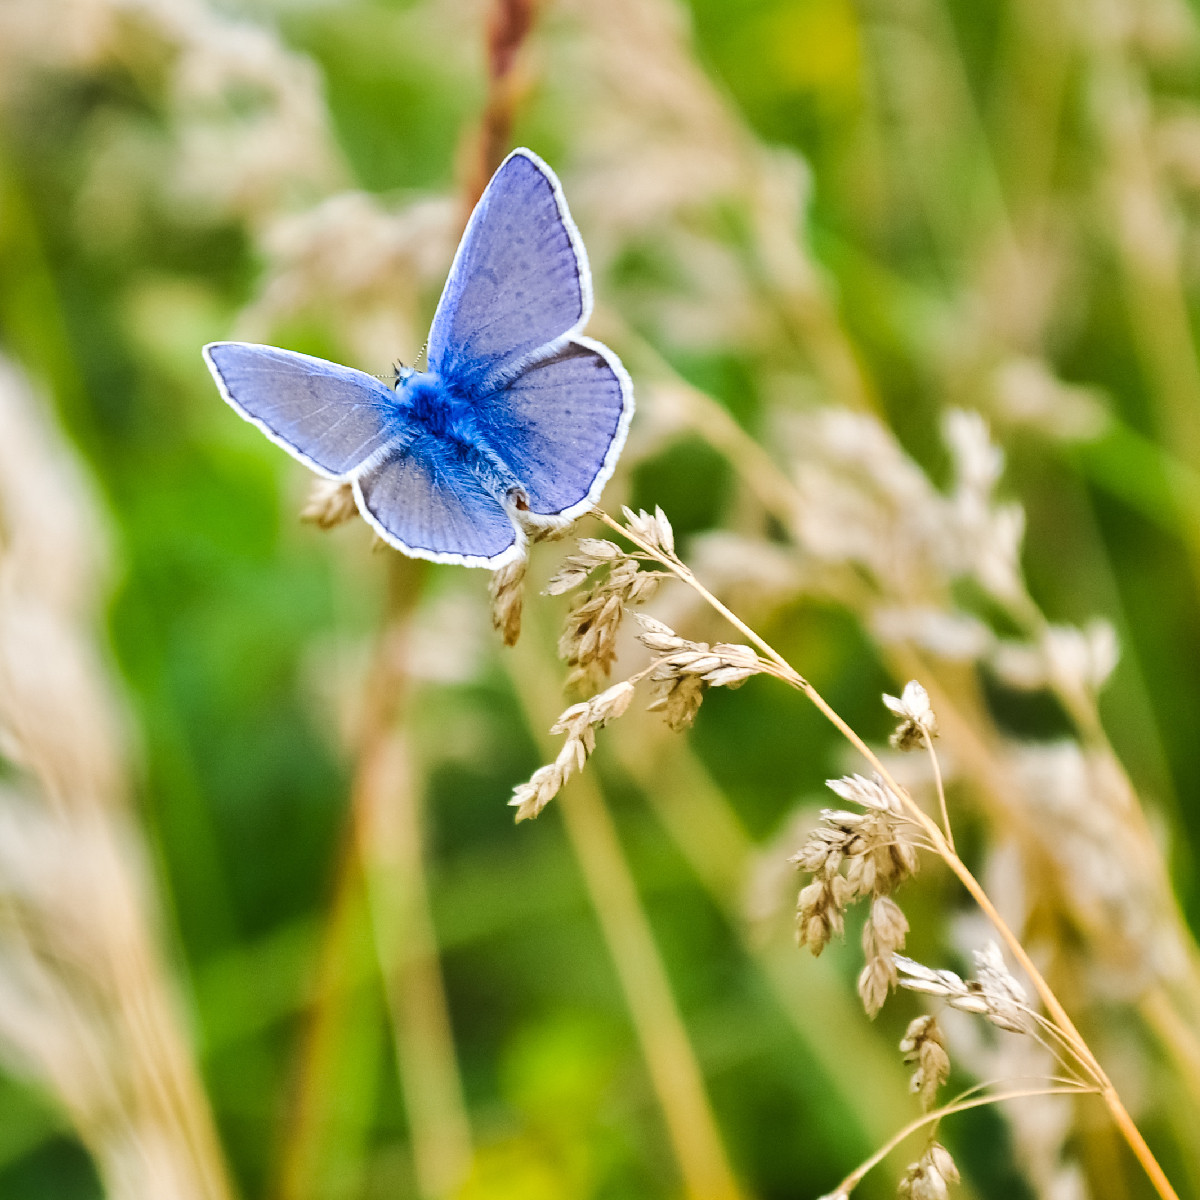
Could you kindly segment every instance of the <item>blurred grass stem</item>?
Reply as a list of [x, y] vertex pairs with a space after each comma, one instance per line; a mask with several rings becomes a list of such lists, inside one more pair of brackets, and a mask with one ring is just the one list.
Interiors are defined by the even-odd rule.
[[486, 101], [469, 155], [469, 175], [465, 187], [466, 215], [470, 212], [483, 192], [492, 174], [509, 151], [512, 126], [519, 105], [529, 87], [529, 79], [522, 69], [521, 50], [536, 21], [540, 0], [493, 0], [488, 13], [487, 38], [488, 88]]
[[362, 949], [367, 918], [362, 876], [352, 840], [347, 838], [340, 853], [333, 894], [325, 914], [312, 991], [303, 1014], [304, 1026], [289, 1102], [285, 1108], [286, 1133], [279, 1154], [273, 1200], [308, 1200], [326, 1190], [325, 1179], [337, 1169], [348, 1175], [347, 1162], [359, 1150], [344, 1114], [347, 1103], [344, 1070], [351, 1024], [360, 1015], [354, 1011], [355, 991], [361, 989], [363, 976], [373, 969]]
[[[575, 774], [559, 796], [565, 827], [615, 967], [690, 1200], [740, 1200], [744, 1195], [730, 1166], [704, 1086], [702, 1074], [611, 816], [592, 772]], [[552, 756], [556, 748], [544, 732], [561, 706], [559, 682], [537, 655], [543, 639], [525, 637], [511, 659], [520, 697], [530, 697], [528, 719], [543, 754]]]
[[368, 683], [368, 714], [354, 785], [354, 831], [363, 867], [377, 953], [388, 1008], [411, 1138], [418, 1193], [423, 1200], [447, 1196], [466, 1174], [471, 1158], [470, 1130], [457, 1064], [425, 878], [420, 812], [420, 793], [402, 723], [411, 698], [412, 682], [407, 671], [410, 624], [426, 575], [425, 567], [393, 556], [389, 559], [390, 611], [372, 680]]
[[[1131, 64], [1114, 31], [1119, 19], [1111, 12], [1104, 12], [1095, 27], [1101, 30], [1090, 46], [1090, 99], [1094, 129], [1108, 161], [1107, 198], [1113, 214], [1113, 234], [1136, 345], [1148, 377], [1150, 402], [1155, 406], [1160, 436], [1193, 470], [1200, 466], [1200, 367], [1189, 314], [1179, 224], [1159, 184], [1152, 146], [1152, 106], [1139, 74]], [[1176, 505], [1196, 582], [1200, 588], [1200, 518], [1186, 495], [1176, 495]]]
[[[363, 920], [369, 921], [387, 1007], [410, 1134], [418, 1197], [434, 1200], [449, 1196], [466, 1175], [472, 1158], [471, 1138], [439, 963], [423, 864], [419, 782], [402, 728], [411, 693], [411, 680], [406, 669], [409, 622], [421, 594], [424, 567], [394, 555], [389, 558], [389, 613], [368, 681], [352, 796], [351, 828], [343, 852], [326, 932], [322, 986], [313, 1010], [313, 1033], [306, 1048], [298, 1112], [285, 1156], [283, 1200], [312, 1195], [309, 1142], [328, 1121], [331, 1024], [336, 1026], [341, 988], [339, 969]], [[361, 886], [365, 891], [367, 913], [354, 916], [353, 896]]]

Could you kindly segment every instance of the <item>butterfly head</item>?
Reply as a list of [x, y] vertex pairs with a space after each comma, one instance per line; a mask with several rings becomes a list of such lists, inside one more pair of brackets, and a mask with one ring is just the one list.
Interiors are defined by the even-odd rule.
[[398, 361], [393, 365], [393, 375], [392, 384], [393, 388], [397, 390], [415, 374], [417, 373], [415, 367], [405, 366], [402, 362]]

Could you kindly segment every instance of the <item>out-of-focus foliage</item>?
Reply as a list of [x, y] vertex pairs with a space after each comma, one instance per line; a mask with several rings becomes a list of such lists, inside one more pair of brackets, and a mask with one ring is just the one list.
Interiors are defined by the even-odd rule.
[[[95, 484], [90, 518], [108, 530], [111, 590], [83, 620], [115, 680], [113, 733], [135, 764], [125, 791], [151, 940], [195, 1052], [235, 1191], [287, 1200], [421, 1195], [503, 1200], [679, 1196], [688, 1177], [697, 1196], [817, 1196], [914, 1114], [896, 1044], [916, 1007], [901, 995], [870, 1025], [855, 1006], [853, 946], [812, 963], [791, 946], [789, 856], [846, 754], [818, 715], [765, 679], [708, 699], [686, 739], [633, 710], [588, 769], [611, 812], [683, 1026], [646, 1028], [610, 958], [612, 940], [636, 935], [603, 907], [605, 891], [556, 807], [517, 827], [505, 801], [545, 756], [540, 739], [561, 705], [551, 649], [563, 607], [530, 591], [522, 645], [506, 653], [488, 626], [485, 576], [374, 554], [361, 522], [327, 535], [298, 523], [306, 473], [221, 404], [198, 351], [228, 335], [274, 342], [380, 372], [417, 354], [464, 215], [489, 85], [485, 31], [512, 6], [475, 0], [4, 0], [0, 5], [0, 351], [25, 373]], [[664, 506], [681, 545], [866, 737], [883, 740], [889, 723], [878, 696], [930, 661], [967, 723], [943, 727], [965, 842], [1057, 970], [1181, 1190], [1200, 1195], [1195, 1011], [1172, 993], [1195, 958], [1181, 922], [1156, 960], [1113, 913], [1160, 915], [1166, 877], [1193, 926], [1200, 913], [1192, 857], [1200, 822], [1200, 374], [1192, 332], [1200, 245], [1200, 25], [1182, 0], [610, 0], [545, 0], [509, 82], [513, 144], [530, 144], [559, 170], [597, 274], [595, 331], [629, 364], [642, 407], [608, 502]], [[990, 650], [956, 655], [933, 635], [880, 632], [890, 593], [855, 562], [836, 572], [768, 504], [739, 429], [792, 478], [819, 443], [814, 414], [838, 406], [882, 419], [917, 468], [948, 489], [955, 466], [940, 433], [947, 408], [979, 410], [1008, 457], [1001, 493], [1025, 507], [1024, 579], [1037, 608], [1005, 610], [963, 575], [926, 599], [987, 623]], [[1121, 826], [1079, 871], [1097, 880], [1097, 918], [1027, 881], [1070, 875], [1027, 828], [1057, 784], [1075, 818], [1111, 781], [1104, 739], [1036, 669], [1023, 689], [992, 650], [1003, 639], [1035, 645], [1044, 620], [1062, 625], [1112, 622], [1123, 654], [1103, 698], [1104, 727], [1147, 811], [1170, 872], [1125, 895], [1103, 855], [1124, 845]], [[1146, 1187], [1095, 1110], [1043, 1123], [978, 1112], [943, 1131], [965, 1172], [964, 1194], [1142, 1196]], [[100, 1138], [28, 1058], [10, 1054], [0, 1084], [0, 1197], [81, 1200], [102, 1195]], [[933, 871], [904, 890], [914, 954], [929, 962], [965, 954], [964, 900]], [[710, 1176], [677, 1161], [662, 1099], [675, 1088], [680, 1111], [716, 1115]], [[652, 1041], [685, 1032], [704, 1080], [656, 1078]], [[398, 719], [377, 771], [365, 748], [380, 712]], [[1094, 776], [1051, 751], [1071, 737], [1103, 759]], [[727, 635], [677, 598], [673, 612], [702, 638]], [[861, 1195], [887, 1195], [907, 1160], [900, 1152]], [[980, 788], [979, 755], [1014, 772]], [[966, 1083], [991, 1061], [978, 1044], [963, 1064]], [[533, 572], [544, 581], [558, 551], [545, 547]]]

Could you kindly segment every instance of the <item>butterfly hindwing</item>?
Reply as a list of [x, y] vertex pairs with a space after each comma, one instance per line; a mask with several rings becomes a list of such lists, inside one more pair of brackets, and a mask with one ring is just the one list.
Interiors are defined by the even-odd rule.
[[513, 152], [496, 172], [475, 209], [464, 234], [432, 324], [429, 347], [429, 365], [440, 377], [470, 392], [483, 391], [513, 377], [541, 351], [550, 352], [586, 323], [592, 304], [590, 273], [583, 246], [554, 173], [534, 153], [524, 149]]
[[396, 436], [399, 417], [394, 392], [370, 375], [311, 356], [274, 347], [235, 342], [217, 342], [204, 347], [204, 356], [226, 401], [246, 419], [258, 426], [266, 435], [316, 471], [333, 478], [344, 478]]
[[504, 388], [480, 400], [477, 410], [479, 422], [490, 442], [525, 487], [531, 511], [537, 514], [574, 516], [596, 500], [613, 469], [624, 442], [633, 409], [632, 384], [616, 356], [601, 344], [577, 336], [552, 357], [535, 362]]
[[486, 490], [464, 460], [439, 439], [420, 434], [403, 449], [354, 479], [354, 492], [360, 511], [385, 540], [407, 553], [432, 560], [493, 567], [503, 565], [516, 544], [517, 534], [501, 503]]

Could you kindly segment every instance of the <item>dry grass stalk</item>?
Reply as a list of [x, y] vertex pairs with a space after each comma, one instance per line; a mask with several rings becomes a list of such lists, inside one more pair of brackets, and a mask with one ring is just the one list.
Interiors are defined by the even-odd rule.
[[493, 0], [490, 8], [487, 32], [488, 70], [488, 96], [479, 124], [474, 151], [470, 157], [470, 171], [465, 190], [464, 218], [482, 194], [492, 174], [509, 151], [512, 124], [529, 82], [522, 70], [522, 50], [535, 22], [539, 6], [538, 0]]
[[[807, 844], [800, 857], [821, 875], [801, 896], [801, 936], [819, 950], [840, 925], [844, 904], [869, 887], [875, 895], [863, 942], [868, 961], [858, 984], [867, 1011], [875, 1012], [902, 971], [907, 985], [940, 994], [954, 1007], [978, 1013], [1003, 1028], [1031, 1032], [1057, 1049], [1059, 1058], [1082, 1072], [1083, 1082], [1069, 1085], [1099, 1092], [1118, 1127], [1163, 1200], [1178, 1200], [1173, 1188], [1133, 1122], [1109, 1078], [1014, 932], [953, 848], [947, 831], [939, 827], [895, 780], [879, 758], [799, 673], [751, 628], [706, 589], [676, 553], [669, 523], [663, 516], [626, 512], [624, 526], [601, 512], [601, 519], [633, 545], [635, 562], [650, 562], [683, 581], [746, 636], [760, 654], [759, 671], [773, 674], [805, 694], [877, 771], [878, 780], [849, 777], [830, 786], [865, 809], [864, 814], [830, 812], [824, 830]], [[935, 972], [897, 954], [908, 925], [886, 893], [897, 876], [915, 869], [918, 844], [935, 852], [959, 879], [991, 923], [1031, 981], [1049, 1016], [1040, 1016], [1026, 1003], [1024, 990], [1008, 970], [997, 948], [977, 956], [980, 979], [969, 983], [950, 972]], [[902, 719], [898, 740], [914, 745], [917, 733], [929, 748], [937, 722], [922, 688], [911, 687], [888, 705]], [[910, 1171], [909, 1191], [930, 1196], [945, 1188], [953, 1169], [931, 1145]], [[1012, 553], [979, 559], [976, 547], [970, 557], [998, 598], [1020, 583]], [[544, 772], [579, 768], [587, 758], [593, 724], [586, 705], [578, 707], [568, 742], [577, 744]], [[538, 791], [530, 782], [516, 802], [525, 806], [536, 802]], [[986, 488], [998, 469], [976, 456]], [[898, 820], [911, 825], [916, 836], [900, 838], [895, 825]], [[673, 630], [651, 628], [651, 638], [674, 639]], [[842, 877], [837, 871], [846, 856], [855, 864]], [[609, 563], [617, 557], [606, 542], [602, 560]], [[970, 524], [978, 523], [979, 509], [970, 503]], [[593, 568], [585, 563], [578, 567], [585, 577]], [[659, 645], [674, 650], [674, 641], [658, 641]], [[857, 840], [865, 828], [871, 836]]]
[[213, 1124], [174, 999], [174, 986], [158, 945], [153, 888], [140, 836], [128, 809], [119, 699], [92, 642], [106, 566], [97, 504], [76, 463], [15, 369], [0, 360], [0, 509], [6, 539], [0, 557], [0, 737], [16, 780], [0, 789], [0, 1052], [11, 1066], [37, 1080], [62, 1106], [93, 1156], [109, 1195], [127, 1200], [227, 1200], [230, 1191]]
[[[517, 821], [537, 816], [575, 772], [582, 770], [595, 747], [595, 731], [626, 712], [639, 682], [648, 679], [654, 698], [647, 711], [661, 711], [673, 730], [690, 726], [708, 688], [716, 686], [735, 688], [756, 673], [774, 673], [775, 667], [747, 645], [695, 642], [682, 638], [661, 621], [637, 613], [640, 630], [636, 638], [656, 656], [646, 667], [606, 690], [565, 710], [550, 731], [568, 735], [554, 761], [538, 769], [528, 781], [516, 787], [510, 804], [517, 808]], [[645, 562], [675, 560], [673, 530], [660, 508], [653, 514], [624, 510], [628, 524], [661, 559], [642, 553], [629, 554], [609, 540], [582, 538], [547, 587], [547, 594], [560, 594], [582, 584], [597, 571], [605, 572], [571, 608], [558, 648], [570, 669], [567, 681], [569, 689], [609, 674], [616, 656], [616, 638], [627, 608], [648, 598], [665, 576], [664, 572], [642, 570]]]

